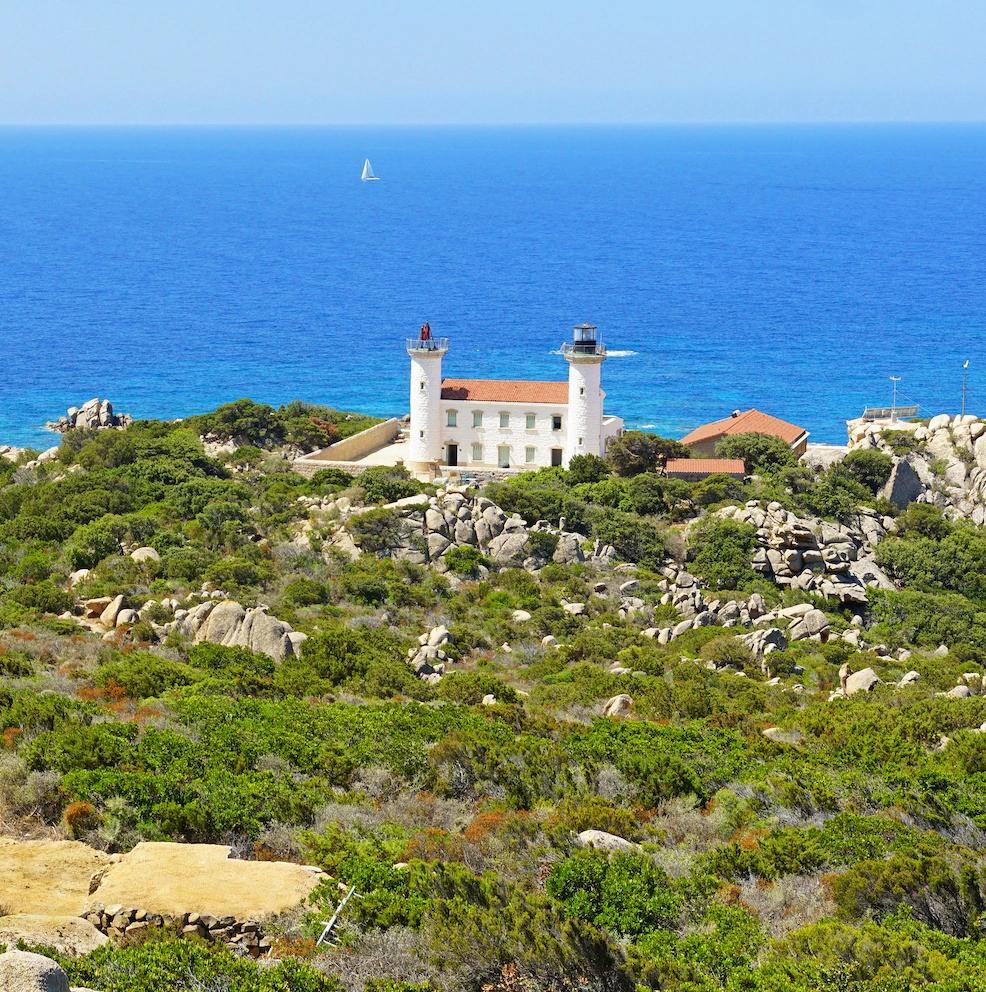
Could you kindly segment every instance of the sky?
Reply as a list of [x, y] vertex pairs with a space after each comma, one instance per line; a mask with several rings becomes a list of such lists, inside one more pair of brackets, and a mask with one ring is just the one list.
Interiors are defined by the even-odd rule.
[[0, 124], [435, 124], [898, 121], [986, 121], [986, 1], [977, 0], [446, 0], [0, 0]]

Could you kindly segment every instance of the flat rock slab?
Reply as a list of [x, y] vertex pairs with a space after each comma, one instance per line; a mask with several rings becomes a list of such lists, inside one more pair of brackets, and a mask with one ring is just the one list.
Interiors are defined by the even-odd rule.
[[88, 909], [98, 904], [131, 907], [153, 913], [178, 915], [191, 912], [218, 917], [231, 916], [241, 919], [260, 920], [280, 913], [301, 904], [326, 875], [317, 868], [282, 862], [260, 862], [233, 860], [229, 846], [164, 843], [140, 843], [108, 871], [88, 901]]
[[79, 916], [89, 900], [90, 883], [93, 877], [113, 862], [113, 857], [81, 843], [72, 841], [21, 841], [0, 837], [0, 902], [8, 914], [40, 914], [60, 916]]
[[85, 955], [108, 942], [108, 937], [87, 920], [71, 916], [53, 916], [25, 914], [0, 917], [0, 944], [15, 946], [18, 940], [24, 940], [28, 945], [52, 947], [63, 953], [73, 955]]

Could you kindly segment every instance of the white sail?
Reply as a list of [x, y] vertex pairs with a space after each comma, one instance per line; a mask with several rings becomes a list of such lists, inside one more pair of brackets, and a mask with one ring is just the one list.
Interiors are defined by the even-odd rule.
[[361, 180], [364, 182], [371, 181], [375, 181], [379, 178], [374, 175], [369, 158], [365, 159], [361, 175]]

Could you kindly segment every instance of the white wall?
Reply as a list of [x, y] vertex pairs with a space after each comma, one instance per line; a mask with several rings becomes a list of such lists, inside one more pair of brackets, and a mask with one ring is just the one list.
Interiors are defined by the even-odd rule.
[[576, 455], [585, 454], [603, 455], [603, 450], [601, 434], [603, 401], [603, 394], [600, 387], [602, 356], [589, 356], [566, 355], [569, 365], [568, 407], [570, 412], [570, 420], [567, 429], [565, 465]]
[[[568, 412], [564, 405], [482, 402], [463, 400], [440, 400], [441, 461], [445, 463], [448, 443], [458, 444], [458, 466], [474, 465], [493, 466], [498, 465], [498, 446], [509, 445], [511, 450], [511, 467], [537, 467], [550, 466], [552, 449], [565, 449]], [[483, 427], [473, 428], [473, 411], [483, 411]], [[475, 442], [482, 445], [482, 460], [477, 462], [473, 459], [472, 446]], [[456, 427], [447, 426], [448, 410], [456, 410]], [[509, 427], [504, 429], [499, 426], [501, 412], [509, 413]], [[529, 412], [535, 415], [535, 429], [526, 429], [526, 416]], [[527, 463], [525, 451], [529, 447], [535, 447], [535, 462]], [[552, 416], [561, 416], [561, 430], [552, 430]]]
[[416, 349], [410, 352], [410, 417], [408, 458], [412, 469], [419, 469], [429, 462], [443, 460], [440, 405], [441, 399], [442, 359], [444, 354], [441, 350], [427, 351]]

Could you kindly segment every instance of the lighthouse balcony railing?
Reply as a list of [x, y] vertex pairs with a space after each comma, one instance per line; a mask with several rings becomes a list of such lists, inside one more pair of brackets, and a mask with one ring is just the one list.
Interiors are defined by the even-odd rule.
[[563, 355], [567, 356], [572, 355], [585, 355], [590, 356], [595, 355], [605, 357], [606, 353], [606, 348], [603, 342], [598, 340], [586, 341], [565, 342], [562, 346], [561, 350]]
[[423, 352], [448, 351], [448, 338], [430, 338], [426, 339], [414, 338], [406, 338], [406, 348], [408, 352]]

